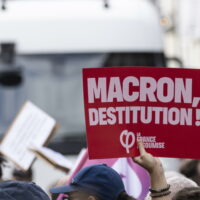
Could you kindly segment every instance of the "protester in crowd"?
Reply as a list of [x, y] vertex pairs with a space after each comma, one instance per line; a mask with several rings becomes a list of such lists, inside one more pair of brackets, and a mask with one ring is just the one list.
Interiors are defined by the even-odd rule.
[[0, 200], [50, 200], [47, 194], [38, 186], [34, 183], [32, 182], [14, 181], [5, 181], [0, 183]]
[[[52, 188], [51, 191], [53, 194], [57, 194], [62, 193], [67, 194], [71, 200], [76, 199], [83, 200], [134, 200], [134, 198], [129, 196], [125, 191], [124, 185], [120, 176], [116, 171], [106, 165], [93, 165], [85, 168], [79, 171], [69, 185], [65, 185], [60, 187]], [[150, 154], [146, 152], [142, 143], [143, 142], [138, 142], [139, 152], [140, 150], [140, 156], [133, 158], [133, 160], [148, 171], [150, 175], [151, 179], [151, 190], [150, 188], [152, 200], [170, 200], [170, 187], [167, 183], [165, 177], [163, 168], [161, 163], [159, 159], [154, 157]]]
[[[177, 172], [171, 171], [167, 172], [166, 171], [165, 175], [167, 182], [171, 187], [170, 188], [171, 193], [170, 196], [172, 199], [176, 194], [176, 193], [185, 188], [194, 187], [198, 187], [198, 185], [193, 181], [187, 178], [181, 174]], [[150, 192], [145, 199], [146, 200], [151, 200]]]
[[193, 180], [194, 181], [200, 186], [200, 160], [190, 159], [184, 159], [182, 162], [180, 169], [180, 172], [187, 177]]
[[200, 200], [200, 188], [198, 187], [192, 187], [188, 188], [185, 188], [178, 192], [172, 199], [173, 200]]
[[21, 171], [23, 170], [17, 169], [15, 168], [12, 173], [12, 180], [25, 181], [32, 181], [33, 179], [33, 171], [30, 167], [27, 171]]

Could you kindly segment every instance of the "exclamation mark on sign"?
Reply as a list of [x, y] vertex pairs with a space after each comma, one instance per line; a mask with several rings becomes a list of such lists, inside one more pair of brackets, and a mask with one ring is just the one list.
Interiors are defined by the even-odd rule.
[[196, 120], [195, 124], [196, 126], [200, 126], [200, 109], [196, 109]]

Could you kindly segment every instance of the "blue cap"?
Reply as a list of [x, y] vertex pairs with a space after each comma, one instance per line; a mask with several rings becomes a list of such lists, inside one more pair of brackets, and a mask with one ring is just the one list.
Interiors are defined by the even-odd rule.
[[30, 182], [14, 181], [6, 181], [0, 183], [0, 200], [50, 200], [47, 194], [39, 187], [34, 183]]
[[90, 194], [96, 195], [96, 196], [102, 200], [116, 200], [120, 193], [125, 192], [125, 190], [124, 185], [120, 176], [116, 171], [104, 164], [100, 164], [102, 165], [94, 165], [87, 167], [84, 168], [77, 173], [69, 185], [65, 185], [60, 187], [52, 188], [50, 191], [55, 194], [62, 193], [68, 193], [78, 191], [84, 191]]

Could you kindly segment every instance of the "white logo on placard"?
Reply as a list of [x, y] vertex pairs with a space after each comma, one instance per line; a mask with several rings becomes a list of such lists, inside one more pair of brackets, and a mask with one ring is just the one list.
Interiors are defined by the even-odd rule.
[[120, 137], [120, 141], [121, 145], [125, 148], [127, 153], [130, 153], [130, 148], [132, 148], [135, 142], [135, 136], [133, 132], [129, 132], [128, 130], [125, 130], [121, 132]]

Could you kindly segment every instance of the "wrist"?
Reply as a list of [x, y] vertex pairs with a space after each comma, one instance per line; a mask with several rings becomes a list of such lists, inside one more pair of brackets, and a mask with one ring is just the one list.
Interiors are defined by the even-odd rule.
[[151, 180], [151, 188], [157, 190], [167, 187], [167, 182], [165, 177], [164, 170], [162, 166], [163, 165], [157, 165], [159, 166], [155, 166], [149, 174], [150, 174]]
[[156, 163], [153, 168], [149, 171], [150, 176], [154, 176], [164, 174], [164, 170], [162, 164], [160, 163]]
[[170, 195], [171, 193], [170, 189], [170, 185], [168, 184], [167, 186], [156, 190], [151, 188], [149, 188], [150, 193], [151, 192], [150, 196], [154, 199], [155, 198], [161, 198], [162, 196], [162, 198]]

